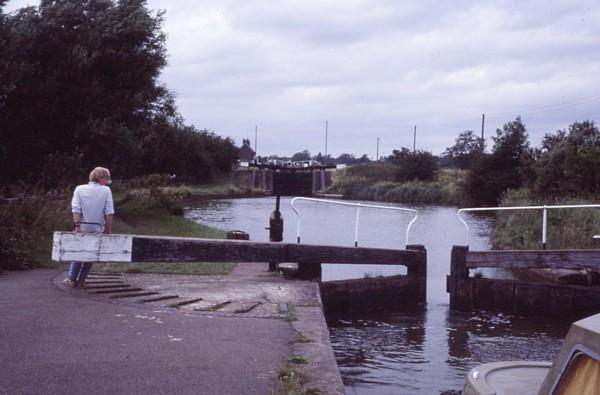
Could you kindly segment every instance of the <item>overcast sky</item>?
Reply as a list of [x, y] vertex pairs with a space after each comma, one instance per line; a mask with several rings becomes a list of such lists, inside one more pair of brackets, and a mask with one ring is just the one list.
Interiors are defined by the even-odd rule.
[[[161, 78], [176, 94], [178, 109], [188, 123], [231, 137], [240, 145], [243, 138], [250, 138], [254, 146], [254, 128], [258, 125], [258, 153], [289, 155], [307, 148], [313, 154], [325, 151], [325, 120], [329, 122], [328, 152], [335, 156], [343, 152], [376, 156], [376, 139], [380, 136], [380, 154], [388, 155], [395, 148], [413, 146], [413, 126], [417, 125], [417, 147], [438, 154], [451, 145], [459, 132], [468, 129], [481, 133], [481, 113], [486, 113], [485, 136], [491, 136], [498, 127], [520, 115], [526, 124], [533, 145], [538, 145], [544, 134], [586, 119], [600, 120], [600, 5], [597, 1], [499, 1], [493, 2], [364, 0], [313, 1], [149, 0], [149, 9], [166, 11], [164, 29], [167, 34], [168, 65]], [[38, 5], [36, 1], [12, 0], [7, 7], [8, 12], [28, 3]]]

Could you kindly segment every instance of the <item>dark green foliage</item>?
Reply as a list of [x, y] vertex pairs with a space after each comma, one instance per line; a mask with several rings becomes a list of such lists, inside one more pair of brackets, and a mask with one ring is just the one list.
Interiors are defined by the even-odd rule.
[[485, 144], [481, 137], [476, 136], [472, 130], [466, 130], [458, 135], [453, 146], [447, 148], [443, 155], [444, 159], [452, 166], [464, 169], [468, 168], [473, 160], [484, 152]]
[[479, 205], [496, 205], [501, 195], [507, 190], [520, 188], [524, 181], [532, 177], [529, 170], [534, 159], [534, 155], [529, 147], [528, 138], [525, 126], [519, 117], [514, 121], [505, 124], [502, 130], [498, 129], [494, 138], [493, 154], [477, 156], [472, 162], [465, 188], [473, 203]]
[[590, 121], [572, 123], [568, 131], [558, 131], [554, 134], [547, 134], [544, 138], [542, 145], [542, 152], [534, 167], [536, 177], [534, 185], [534, 191], [537, 195], [550, 197], [555, 196], [569, 196], [597, 194], [600, 190], [600, 163], [600, 130]]
[[436, 168], [435, 160], [432, 154], [426, 151], [420, 150], [414, 152], [402, 146], [401, 150], [393, 150], [391, 156], [387, 159], [397, 167], [396, 176], [396, 181], [401, 182], [418, 180], [425, 181], [432, 180], [435, 174]]
[[73, 228], [68, 207], [67, 191], [51, 192], [46, 192], [29, 188], [24, 188], [18, 191], [12, 190], [11, 198], [1, 198], [0, 203], [0, 270], [24, 269], [42, 264], [49, 259], [47, 255], [48, 247], [51, 243], [52, 231], [57, 230], [69, 230]]
[[182, 178], [197, 181], [210, 181], [216, 173], [229, 171], [237, 153], [231, 141], [184, 125], [176, 111], [173, 96], [157, 79], [166, 64], [165, 34], [161, 31], [163, 13], [150, 13], [143, 0], [106, 1], [61, 0], [42, 2], [40, 6], [21, 9], [10, 15], [0, 14], [0, 127], [0, 183], [24, 181], [50, 187], [84, 179], [91, 168], [100, 165], [110, 168], [116, 176], [125, 178], [152, 173], [174, 173]]

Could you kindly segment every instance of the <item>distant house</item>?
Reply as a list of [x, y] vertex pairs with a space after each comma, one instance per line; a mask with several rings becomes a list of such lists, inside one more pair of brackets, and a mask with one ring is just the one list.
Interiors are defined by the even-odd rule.
[[250, 140], [248, 139], [243, 139], [243, 143], [241, 148], [239, 150], [239, 158], [240, 162], [245, 162], [249, 163], [253, 161], [255, 157], [255, 152], [250, 146]]

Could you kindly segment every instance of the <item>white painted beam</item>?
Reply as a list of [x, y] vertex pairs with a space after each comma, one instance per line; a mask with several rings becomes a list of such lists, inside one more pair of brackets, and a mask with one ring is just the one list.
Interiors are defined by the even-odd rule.
[[132, 235], [88, 233], [58, 232], [54, 232], [52, 256], [52, 260], [59, 262], [79, 261], [84, 262], [131, 262], [132, 250]]

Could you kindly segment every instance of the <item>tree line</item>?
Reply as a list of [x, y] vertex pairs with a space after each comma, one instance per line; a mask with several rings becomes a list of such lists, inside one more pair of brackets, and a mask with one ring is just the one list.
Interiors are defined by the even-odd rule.
[[600, 193], [600, 173], [596, 171], [600, 166], [600, 131], [593, 121], [574, 122], [567, 129], [545, 134], [540, 147], [531, 147], [526, 127], [519, 116], [495, 131], [491, 152], [485, 152], [485, 146], [482, 139], [469, 130], [463, 132], [458, 135], [453, 146], [447, 148], [443, 155], [437, 158], [427, 151], [412, 152], [405, 148], [395, 150], [387, 160], [398, 165], [397, 181], [420, 180], [431, 180], [440, 166], [458, 167], [467, 170], [467, 177], [462, 187], [471, 204], [484, 205], [497, 205], [506, 191], [527, 188], [533, 196], [548, 200], [579, 197], [580, 198], [592, 197]]
[[162, 30], [163, 13], [148, 11], [145, 0], [98, 1], [94, 0], [42, 0], [38, 7], [26, 7], [9, 14], [2, 11], [8, 0], [0, 0], [0, 182], [4, 185], [22, 182], [50, 187], [78, 182], [96, 165], [109, 167], [117, 178], [127, 178], [156, 173], [176, 174], [178, 179], [193, 182], [209, 181], [219, 173], [229, 171], [237, 156], [237, 149], [231, 140], [185, 124], [176, 109], [174, 95], [158, 78], [166, 63], [165, 35]]

